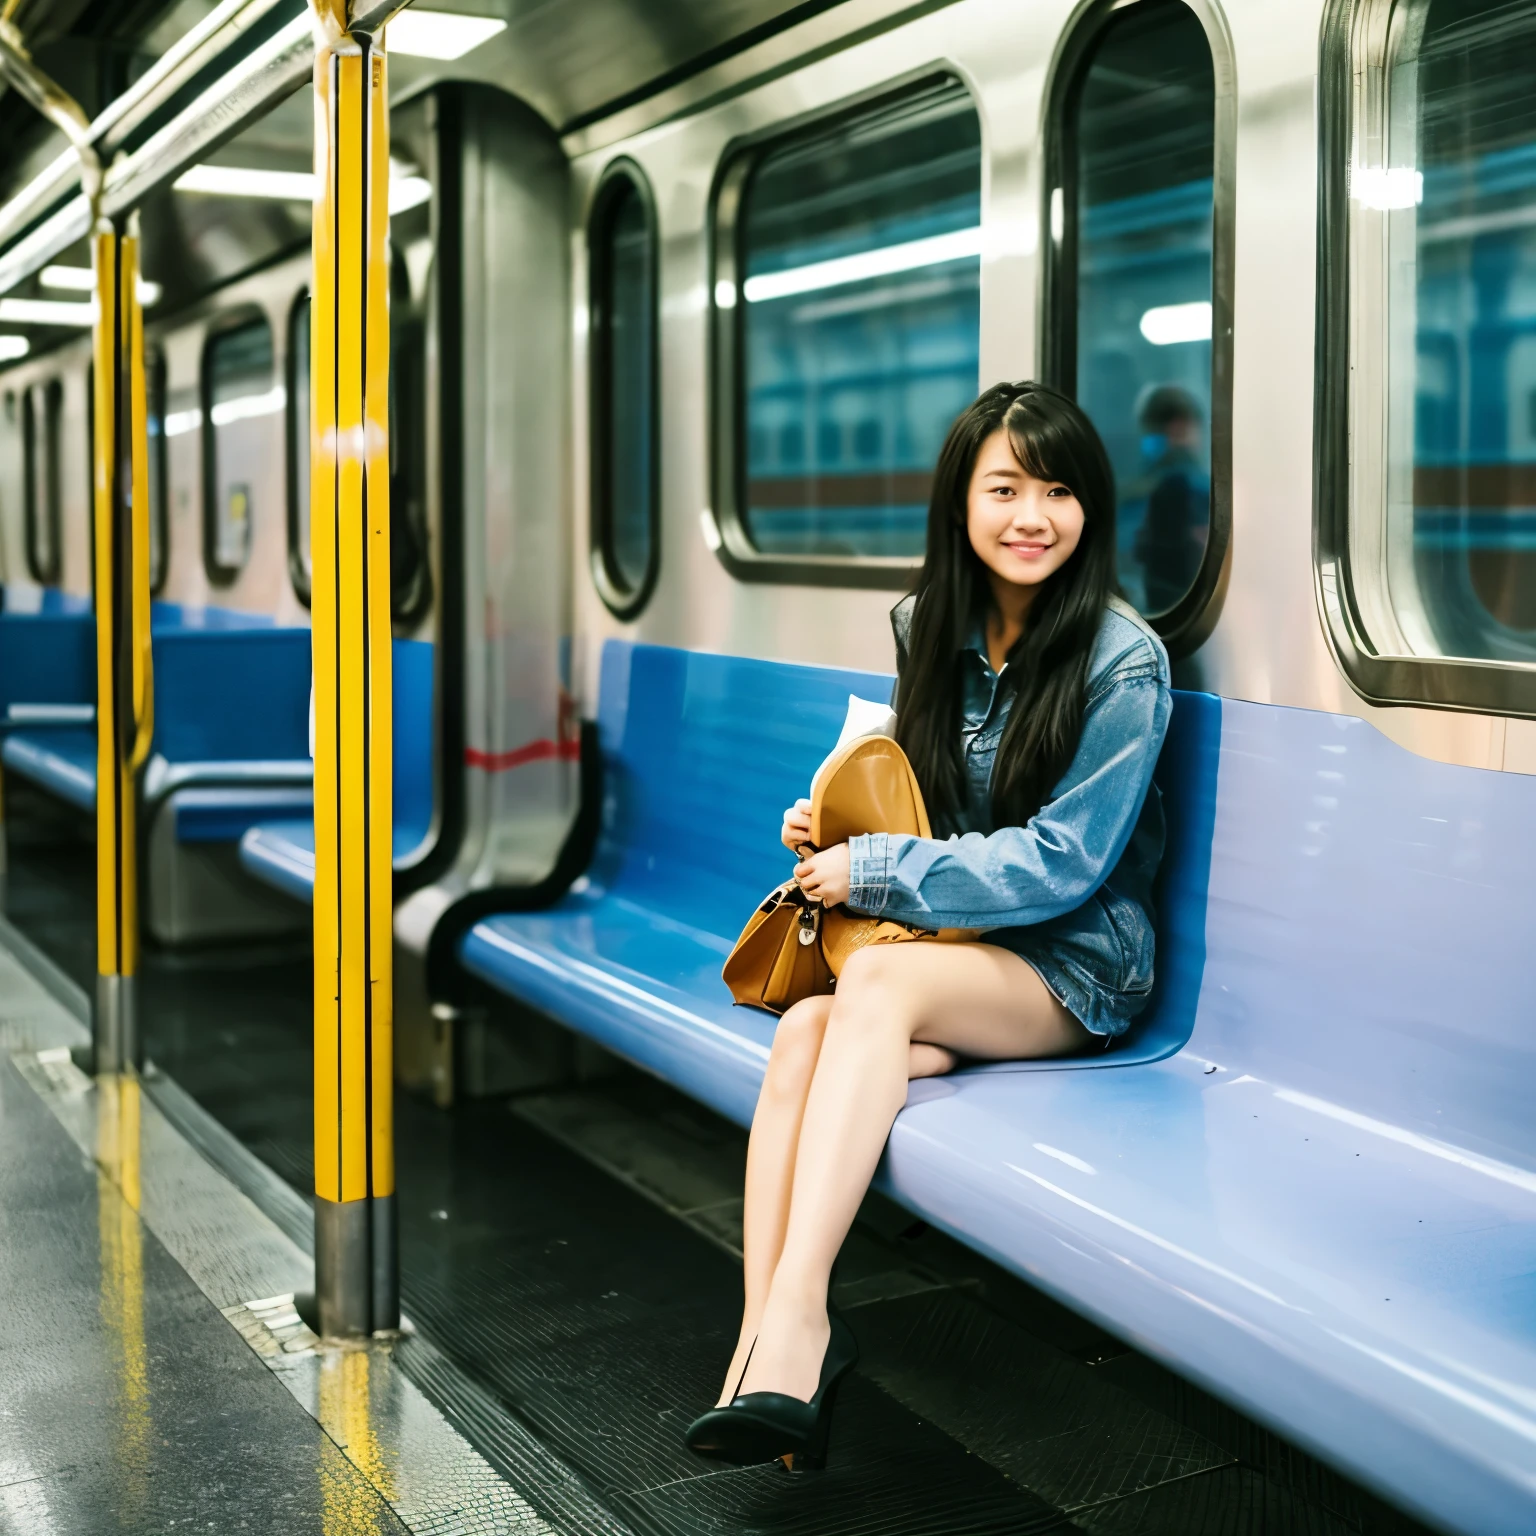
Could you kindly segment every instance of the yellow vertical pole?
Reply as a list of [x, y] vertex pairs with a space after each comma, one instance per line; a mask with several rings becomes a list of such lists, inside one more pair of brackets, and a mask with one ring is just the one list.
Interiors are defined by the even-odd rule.
[[142, 347], [142, 313], [137, 294], [137, 227], [124, 235], [102, 218], [91, 235], [95, 281], [93, 490], [97, 668], [97, 928], [98, 978], [94, 1024], [95, 1069], [100, 1073], [135, 1071], [143, 1059], [136, 1000], [139, 947], [136, 805], [136, 768], [147, 752], [149, 717], [147, 510], [147, 446]]
[[315, 881], [314, 912], [316, 1296], [322, 1334], [362, 1335], [398, 1326], [392, 1108], [392, 754], [388, 467], [388, 83], [381, 38], [347, 31], [342, 0], [311, 0], [317, 33], [315, 74], [317, 199], [314, 211], [311, 352], [311, 469], [312, 615], [315, 703]]

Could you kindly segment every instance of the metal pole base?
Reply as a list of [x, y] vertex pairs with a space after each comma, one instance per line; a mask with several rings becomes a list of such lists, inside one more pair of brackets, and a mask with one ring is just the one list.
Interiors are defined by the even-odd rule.
[[137, 976], [98, 975], [93, 1026], [94, 1070], [96, 1074], [137, 1072], [143, 1064], [138, 1014]]
[[316, 1196], [315, 1303], [321, 1336], [334, 1338], [358, 1338], [399, 1328], [396, 1200], [392, 1195], [336, 1203]]

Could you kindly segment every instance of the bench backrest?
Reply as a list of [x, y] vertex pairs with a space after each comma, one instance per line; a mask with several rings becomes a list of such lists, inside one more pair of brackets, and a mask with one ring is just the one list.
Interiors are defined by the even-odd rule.
[[11, 703], [95, 703], [95, 628], [91, 614], [58, 612], [20, 613], [0, 610], [0, 718]]
[[1536, 777], [1447, 765], [1418, 757], [1356, 717], [1226, 700], [1222, 702], [1220, 786], [1210, 873], [1204, 987], [1193, 1048], [1210, 1060], [1307, 1097], [1307, 1108], [1343, 1121], [1368, 1138], [1400, 1136], [1406, 1126], [1436, 1146], [1447, 1143], [1525, 1164], [1529, 1188], [1536, 1184], [1536, 976]]
[[223, 630], [163, 630], [154, 637], [155, 752], [171, 762], [308, 760], [308, 712], [311, 666], [311, 633], [306, 627], [258, 627]]
[[424, 837], [429, 827], [433, 809], [434, 679], [434, 646], [429, 642], [396, 638], [393, 645], [393, 688], [394, 734], [393, 765], [394, 824], [400, 832]]
[[[728, 948], [761, 897], [790, 875], [794, 860], [777, 841], [783, 809], [797, 796], [807, 794], [811, 775], [838, 738], [850, 694], [877, 701], [890, 698], [894, 681], [890, 675], [798, 665], [609, 640], [603, 655], [598, 719], [606, 769], [603, 829], [592, 869], [593, 879], [618, 895], [714, 935]], [[1159, 888], [1158, 994], [1137, 1027], [1138, 1059], [1177, 1051], [1192, 1029], [1204, 960], [1205, 895], [1214, 814], [1221, 702], [1209, 695], [1179, 693], [1158, 774], [1170, 833]]]

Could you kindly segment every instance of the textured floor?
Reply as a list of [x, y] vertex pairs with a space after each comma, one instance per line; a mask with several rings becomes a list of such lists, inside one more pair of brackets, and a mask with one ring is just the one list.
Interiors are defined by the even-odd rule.
[[0, 1352], [5, 1378], [0, 1426], [0, 1530], [18, 1535], [99, 1536], [117, 1532], [153, 1535], [175, 1529], [262, 1533], [404, 1533], [406, 1529], [311, 1417], [299, 1406], [142, 1224], [116, 1187], [82, 1155], [6, 1058], [0, 1061], [0, 1296]]
[[[828, 1472], [794, 1479], [776, 1468], [718, 1469], [682, 1449], [681, 1429], [715, 1394], [739, 1307], [740, 1133], [658, 1085], [624, 1074], [569, 1090], [465, 1105], [446, 1115], [402, 1096], [398, 1108], [402, 1282], [406, 1306], [420, 1331], [532, 1431], [635, 1536], [796, 1531], [827, 1536], [912, 1536], [1074, 1531], [1149, 1536], [1417, 1536], [1417, 1526], [1047, 1298], [878, 1201], [870, 1202], [839, 1267], [839, 1292], [864, 1354], [843, 1399]], [[151, 1055], [237, 1136], [302, 1191], [309, 1183], [309, 974], [304, 956], [208, 954], [194, 960], [149, 956], [144, 989]], [[20, 846], [13, 854], [11, 916], [61, 963], [89, 975], [90, 863], [76, 849]]]

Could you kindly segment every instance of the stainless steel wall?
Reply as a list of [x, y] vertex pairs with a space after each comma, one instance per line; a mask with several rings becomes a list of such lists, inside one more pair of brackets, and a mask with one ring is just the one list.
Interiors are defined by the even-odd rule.
[[[709, 506], [707, 222], [712, 178], [730, 142], [929, 69], [947, 68], [970, 85], [983, 123], [982, 384], [1039, 369], [1041, 163], [1044, 108], [1051, 65], [1064, 36], [1088, 8], [1050, 0], [962, 0], [824, 56], [837, 39], [897, 15], [899, 7], [853, 0], [657, 98], [565, 139], [573, 163], [573, 292], [585, 292], [585, 216], [593, 187], [608, 161], [623, 153], [642, 165], [656, 193], [662, 255], [662, 563], [656, 594], [636, 622], [622, 625], [602, 606], [581, 558], [575, 561], [576, 651], [586, 704], [591, 708], [601, 641], [609, 635], [790, 660], [890, 669], [894, 659], [885, 616], [892, 594], [743, 583], [726, 573], [706, 539], [700, 517]], [[1316, 0], [1232, 0], [1220, 9], [1230, 32], [1238, 87], [1235, 281], [1232, 566], [1221, 619], [1189, 669], [1191, 681], [1232, 697], [1360, 715], [1413, 751], [1451, 762], [1536, 773], [1536, 723], [1416, 708], [1374, 708], [1355, 695], [1334, 661], [1318, 618], [1311, 556], [1315, 239], [1318, 149], [1314, 102], [1321, 7]], [[573, 312], [575, 540], [586, 550], [585, 314], [579, 298]]]

